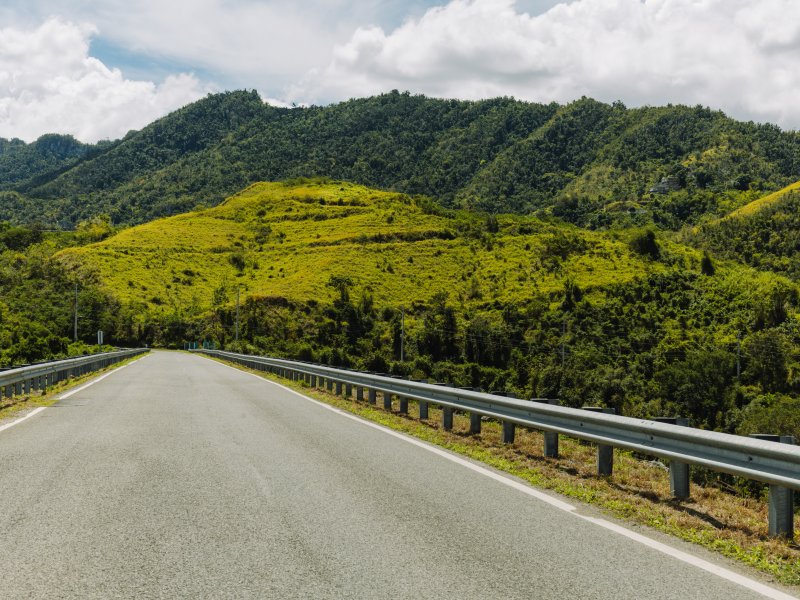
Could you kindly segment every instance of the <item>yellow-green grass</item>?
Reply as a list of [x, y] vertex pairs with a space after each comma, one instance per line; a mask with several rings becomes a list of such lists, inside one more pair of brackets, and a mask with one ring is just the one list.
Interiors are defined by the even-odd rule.
[[395, 397], [391, 411], [343, 397], [269, 374], [233, 365], [297, 390], [304, 394], [388, 427], [408, 434], [463, 455], [520, 478], [532, 484], [599, 507], [616, 517], [647, 526], [702, 546], [770, 574], [783, 584], [800, 587], [800, 547], [783, 539], [770, 539], [767, 535], [767, 508], [764, 500], [730, 494], [718, 488], [692, 485], [690, 500], [676, 501], [671, 499], [668, 473], [662, 463], [637, 456], [627, 451], [615, 451], [613, 476], [609, 478], [595, 476], [595, 447], [561, 435], [559, 459], [543, 457], [543, 435], [539, 432], [518, 428], [515, 443], [511, 445], [501, 443], [501, 426], [499, 422], [484, 421], [480, 435], [469, 435], [469, 415], [456, 413], [452, 432], [441, 429], [441, 410], [431, 404], [428, 420], [422, 421], [415, 417], [419, 413], [415, 401], [409, 402], [409, 415], [398, 414], [399, 404]]
[[724, 219], [728, 219], [745, 217], [756, 213], [778, 202], [786, 195], [795, 191], [800, 190], [800, 180], [780, 190], [757, 199], [747, 204], [727, 215]]
[[[327, 283], [332, 275], [352, 277], [354, 289], [370, 291], [379, 306], [426, 301], [439, 292], [447, 293], [451, 301], [466, 307], [496, 300], [521, 301], [533, 295], [562, 290], [567, 277], [589, 292], [612, 283], [623, 283], [644, 274], [669, 268], [632, 253], [626, 240], [562, 225], [547, 224], [530, 217], [500, 215], [500, 229], [488, 243], [478, 235], [462, 235], [464, 228], [483, 231], [483, 218], [466, 213], [431, 214], [407, 195], [374, 190], [347, 183], [314, 183], [306, 184], [262, 183], [251, 186], [215, 208], [184, 214], [125, 230], [104, 242], [62, 252], [59, 259], [81, 269], [97, 269], [101, 281], [123, 302], [148, 302], [153, 310], [209, 309], [214, 290], [224, 285], [230, 290], [240, 285], [244, 295], [279, 296], [298, 301], [331, 299], [336, 292]], [[554, 267], [544, 256], [550, 239], [565, 233], [584, 242], [585, 250], [571, 254]], [[694, 251], [684, 248], [679, 251], [697, 261]], [[243, 261], [244, 269], [235, 267], [231, 259]]]

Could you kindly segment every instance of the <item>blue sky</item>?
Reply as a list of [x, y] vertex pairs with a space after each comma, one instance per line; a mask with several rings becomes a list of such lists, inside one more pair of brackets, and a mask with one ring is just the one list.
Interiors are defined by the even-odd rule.
[[793, 0], [507, 0], [361, 0], [305, 0], [291, 3], [267, 0], [8, 0], [0, 6], [0, 137], [18, 137], [29, 141], [46, 132], [70, 133], [85, 141], [116, 138], [208, 93], [229, 89], [257, 89], [265, 100], [277, 104], [322, 104], [399, 89], [432, 96], [471, 99], [504, 96], [539, 102], [568, 102], [586, 95], [605, 101], [621, 100], [629, 106], [675, 103], [707, 105], [744, 120], [767, 121], [796, 130], [800, 123], [800, 3]]

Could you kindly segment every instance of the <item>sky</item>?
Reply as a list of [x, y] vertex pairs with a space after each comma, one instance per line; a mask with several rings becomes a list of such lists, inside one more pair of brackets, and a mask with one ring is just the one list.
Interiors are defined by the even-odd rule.
[[475, 99], [509, 95], [525, 101], [566, 103], [586, 95], [605, 102], [622, 101], [628, 106], [682, 104], [711, 106], [739, 119], [775, 123], [786, 129], [800, 130], [800, 1], [792, 0], [308, 0], [4, 0], [0, 6], [0, 137], [32, 141], [44, 133], [66, 133], [86, 142], [115, 139], [205, 95], [226, 90], [256, 89], [265, 101], [278, 105], [322, 105], [397, 89], [436, 97]]

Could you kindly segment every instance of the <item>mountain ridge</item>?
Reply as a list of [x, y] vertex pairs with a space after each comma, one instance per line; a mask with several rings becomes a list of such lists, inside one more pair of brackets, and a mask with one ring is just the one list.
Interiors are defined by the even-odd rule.
[[0, 203], [0, 219], [68, 226], [107, 213], [116, 224], [134, 224], [192, 209], [199, 204], [211, 206], [253, 182], [312, 176], [329, 177], [387, 190], [430, 196], [443, 205], [496, 212], [551, 214], [584, 227], [601, 228], [619, 222], [673, 229], [700, 221], [705, 215], [720, 216], [760, 195], [800, 179], [800, 135], [771, 126], [737, 122], [716, 111], [700, 107], [671, 106], [628, 109], [620, 103], [606, 104], [585, 98], [566, 105], [529, 103], [506, 98], [477, 101], [440, 100], [396, 92], [321, 107], [279, 108], [264, 104], [255, 92], [242, 91], [211, 95], [95, 151], [72, 165], [30, 185], [17, 185], [0, 179], [4, 189], [25, 195], [25, 202]]

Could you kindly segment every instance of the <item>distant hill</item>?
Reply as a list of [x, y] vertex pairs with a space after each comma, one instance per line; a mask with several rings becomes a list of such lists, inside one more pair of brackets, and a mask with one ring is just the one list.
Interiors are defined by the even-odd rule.
[[22, 188], [36, 183], [37, 179], [43, 176], [47, 179], [57, 177], [59, 172], [77, 163], [79, 159], [86, 157], [93, 147], [75, 140], [72, 136], [48, 134], [29, 144], [17, 139], [7, 140], [0, 137], [0, 190]]
[[[550, 220], [510, 214], [494, 216], [444, 209], [427, 199], [340, 182], [303, 180], [283, 183], [256, 183], [215, 207], [142, 224], [94, 244], [60, 251], [52, 262], [70, 279], [91, 282], [113, 312], [103, 326], [109, 338], [128, 345], [139, 343], [180, 347], [187, 341], [206, 341], [253, 353], [259, 352], [516, 392], [522, 396], [559, 397], [569, 405], [600, 403], [632, 415], [684, 414], [707, 426], [734, 430], [746, 415], [738, 410], [763, 394], [798, 393], [796, 343], [790, 335], [798, 323], [798, 287], [778, 276], [718, 259], [704, 265], [702, 252], [670, 241], [670, 236], [642, 229], [595, 232]], [[405, 362], [399, 362], [402, 311], [405, 325]], [[237, 296], [240, 307], [239, 344], [234, 343]], [[743, 375], [736, 379], [737, 355]]]
[[224, 198], [257, 181], [318, 176], [351, 181], [376, 188], [430, 196], [444, 206], [472, 208], [488, 212], [552, 214], [582, 227], [599, 228], [614, 222], [655, 225], [675, 229], [710, 215], [720, 217], [757, 197], [800, 179], [800, 135], [771, 126], [737, 122], [707, 108], [676, 106], [634, 109], [583, 99], [568, 105], [528, 103], [505, 98], [474, 102], [434, 99], [397, 92], [327, 106], [289, 109], [266, 106], [254, 91], [211, 95], [119, 140], [30, 180], [12, 174], [0, 176], [0, 188], [24, 195], [0, 201], [0, 220], [71, 224], [105, 213], [116, 223], [133, 224], [221, 202]]
[[780, 273], [800, 282], [800, 181], [781, 190], [758, 199], [744, 206], [721, 219], [711, 221], [695, 228], [689, 239], [694, 245], [705, 248], [718, 255], [750, 265], [759, 269]]
[[525, 301], [533, 289], [539, 294], [561, 293], [566, 275], [588, 292], [610, 282], [623, 282], [647, 272], [664, 272], [666, 265], [638, 256], [626, 243], [592, 232], [546, 223], [530, 217], [503, 216], [497, 224], [498, 244], [487, 247], [487, 225], [484, 218], [467, 212], [447, 213], [428, 200], [347, 183], [310, 181], [297, 183], [257, 183], [216, 207], [175, 216], [127, 229], [100, 243], [65, 251], [61, 257], [82, 269], [97, 270], [104, 285], [122, 301], [137, 302], [157, 312], [210, 310], [216, 289], [226, 288], [228, 302], [236, 286], [246, 295], [279, 296], [294, 301], [327, 300], [337, 293], [326, 284], [332, 276], [349, 277], [355, 289], [368, 289], [378, 306], [425, 302], [437, 293], [445, 293], [465, 307], [495, 302]]

